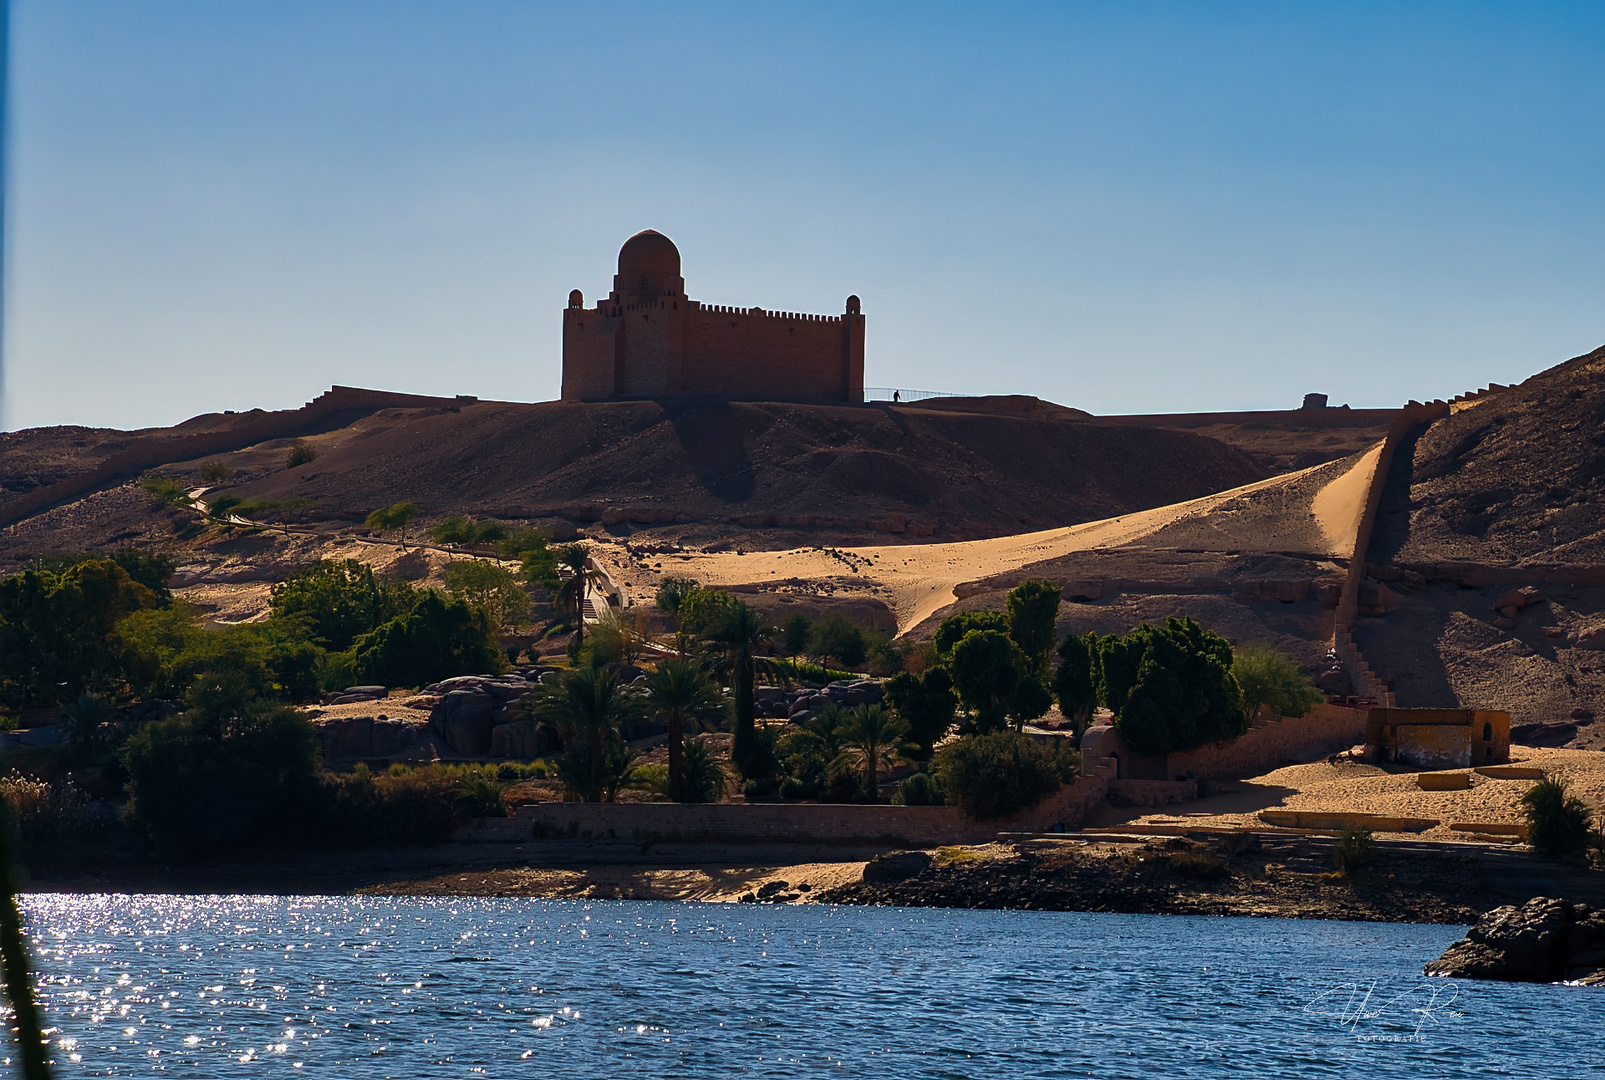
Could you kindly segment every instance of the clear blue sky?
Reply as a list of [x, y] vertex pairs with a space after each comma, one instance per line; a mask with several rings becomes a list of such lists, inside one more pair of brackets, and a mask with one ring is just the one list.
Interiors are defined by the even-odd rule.
[[680, 245], [690, 295], [714, 303], [836, 313], [849, 292], [864, 298], [869, 384], [1041, 396], [1101, 413], [1294, 406], [1311, 389], [1358, 406], [1382, 406], [1520, 378], [1605, 342], [1605, 5], [1525, 4], [607, 4], [15, 0], [5, 424], [154, 425], [221, 408], [295, 407], [333, 383], [529, 401], [557, 396], [561, 311], [570, 288], [606, 292], [620, 242], [639, 228], [657, 227]]

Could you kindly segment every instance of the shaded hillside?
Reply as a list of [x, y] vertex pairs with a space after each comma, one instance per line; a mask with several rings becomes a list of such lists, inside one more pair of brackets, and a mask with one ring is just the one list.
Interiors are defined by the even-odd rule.
[[1204, 435], [1243, 450], [1270, 474], [1278, 474], [1319, 465], [1363, 451], [1384, 438], [1399, 409], [1350, 409], [1343, 407], [1226, 413], [1167, 414], [1096, 417], [1094, 423], [1124, 426], [1161, 427]]
[[1460, 410], [1429, 428], [1416, 442], [1413, 455], [1398, 459], [1386, 492], [1368, 561], [1410, 564], [1455, 561], [1501, 566], [1525, 564], [1605, 565], [1605, 349], [1600, 349], [1533, 376], [1519, 385]]
[[[1179, 432], [1097, 428], [1071, 421], [929, 411], [915, 408], [806, 406], [789, 404], [624, 402], [600, 404], [482, 404], [451, 413], [388, 410], [312, 440], [322, 454], [314, 464], [238, 486], [241, 497], [315, 498], [321, 515], [354, 519], [394, 499], [413, 498], [431, 515], [465, 512], [511, 519], [564, 518], [613, 526], [656, 525], [711, 538], [708, 529], [823, 530], [840, 534], [883, 532], [954, 538], [995, 535], [1123, 513], [1238, 485], [1261, 476], [1247, 456], [1215, 441]], [[248, 452], [236, 456], [243, 471], [266, 465]]]
[[[766, 546], [800, 541], [833, 543], [874, 536], [956, 539], [992, 536], [1122, 514], [1238, 486], [1264, 475], [1248, 455], [1214, 440], [1184, 432], [1086, 424], [1067, 409], [1038, 415], [996, 415], [908, 407], [642, 401], [592, 404], [484, 402], [455, 409], [388, 408], [306, 437], [320, 452], [316, 461], [289, 471], [283, 465], [290, 439], [273, 439], [235, 452], [210, 455], [237, 470], [228, 493], [244, 498], [315, 499], [309, 523], [351, 524], [377, 506], [408, 498], [423, 506], [427, 519], [463, 513], [515, 521], [551, 521], [625, 532], [648, 527], [690, 542]], [[40, 514], [0, 533], [0, 557], [170, 533], [136, 491], [115, 487]], [[156, 467], [186, 484], [200, 485], [198, 459]]]
[[[1393, 463], [1367, 557], [1368, 585], [1381, 603], [1355, 625], [1353, 636], [1368, 661], [1405, 706], [1455, 705], [1511, 709], [1514, 723], [1577, 724], [1572, 746], [1605, 748], [1605, 667], [1599, 647], [1605, 633], [1605, 422], [1605, 348], [1552, 367], [1515, 386], [1463, 407], [1426, 429]], [[1526, 593], [1514, 607], [1509, 601], [1517, 587]]]

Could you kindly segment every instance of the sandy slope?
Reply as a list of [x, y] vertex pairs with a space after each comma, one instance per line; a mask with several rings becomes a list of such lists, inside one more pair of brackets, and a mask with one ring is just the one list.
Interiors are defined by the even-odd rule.
[[633, 594], [649, 602], [658, 575], [689, 577], [709, 586], [754, 586], [782, 591], [858, 591], [879, 597], [895, 611], [899, 632], [905, 632], [955, 600], [958, 586], [1080, 551], [1145, 547], [1185, 547], [1203, 550], [1296, 550], [1323, 555], [1350, 555], [1380, 446], [1350, 458], [1172, 505], [1068, 527], [967, 542], [842, 548], [795, 548], [778, 552], [694, 552], [665, 554], [652, 560], [652, 571], [613, 548], [600, 548], [599, 557], [618, 571], [614, 579], [634, 584]]
[[808, 902], [813, 895], [831, 888], [856, 882], [862, 877], [863, 861], [848, 862], [758, 866], [692, 865], [677, 867], [656, 867], [633, 865], [599, 865], [576, 868], [515, 867], [442, 874], [436, 877], [365, 887], [357, 892], [381, 895], [452, 895], [556, 897], [703, 902], [732, 902], [772, 881], [785, 882], [792, 890], [805, 883], [808, 887], [795, 902]]
[[[1440, 820], [1441, 824], [1420, 834], [1396, 834], [1431, 840], [1470, 840], [1469, 834], [1448, 829], [1452, 822], [1519, 824], [1523, 819], [1519, 801], [1534, 781], [1496, 779], [1475, 775], [1469, 790], [1430, 792], [1419, 789], [1415, 773], [1365, 764], [1319, 762], [1285, 767], [1235, 785], [1236, 790], [1186, 805], [1184, 814], [1120, 811], [1111, 808], [1098, 818], [1099, 825], [1136, 820], [1153, 824], [1226, 825], [1260, 825], [1255, 813], [1261, 809], [1357, 812]], [[1534, 765], [1565, 781], [1572, 792], [1594, 807], [1605, 806], [1605, 752], [1516, 746], [1511, 748], [1511, 763]]]

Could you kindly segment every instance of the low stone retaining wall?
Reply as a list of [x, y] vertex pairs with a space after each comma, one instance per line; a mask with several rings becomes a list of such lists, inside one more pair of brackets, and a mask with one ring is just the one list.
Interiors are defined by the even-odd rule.
[[1189, 752], [1168, 754], [1167, 771], [1171, 777], [1192, 775], [1202, 779], [1237, 779], [1259, 775], [1287, 764], [1306, 762], [1365, 741], [1365, 727], [1368, 710], [1322, 704], [1298, 718], [1258, 718], [1246, 734], [1228, 742], [1208, 745]]
[[1197, 780], [1162, 781], [1144, 780], [1114, 780], [1109, 783], [1108, 794], [1110, 801], [1125, 806], [1153, 807], [1193, 801], [1199, 797]]
[[973, 822], [954, 807], [913, 807], [882, 805], [788, 803], [732, 803], [710, 804], [545, 802], [520, 806], [511, 818], [477, 819], [457, 835], [466, 842], [516, 843], [546, 840], [584, 840], [640, 843], [711, 843], [858, 844], [913, 848], [991, 842], [1002, 832], [1060, 831], [1077, 829], [1090, 809], [1107, 798], [1114, 770], [1110, 762], [1090, 762], [1085, 774], [1041, 803], [1013, 817], [987, 822]]
[[999, 823], [972, 823], [955, 808], [817, 804], [724, 803], [720, 804], [626, 803], [553, 803], [521, 805], [513, 818], [476, 821], [464, 839], [509, 842], [564, 839], [625, 840], [641, 843], [670, 842], [863, 843], [916, 847], [991, 841], [999, 830]]
[[[1257, 776], [1288, 764], [1305, 763], [1365, 741], [1368, 710], [1332, 705], [1318, 705], [1299, 718], [1273, 718], [1262, 714], [1245, 734], [1235, 739], [1168, 755], [1163, 759], [1135, 756], [1110, 724], [1091, 727], [1082, 738], [1081, 751], [1088, 770], [1098, 761], [1118, 762], [1119, 782], [1139, 782], [1127, 773], [1138, 772], [1142, 782], [1194, 778], [1201, 780], [1228, 780]], [[1140, 770], [1153, 769], [1144, 776]]]

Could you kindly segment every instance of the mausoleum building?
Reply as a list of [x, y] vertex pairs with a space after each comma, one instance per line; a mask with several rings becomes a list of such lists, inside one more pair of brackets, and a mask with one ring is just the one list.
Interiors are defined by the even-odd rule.
[[651, 229], [630, 237], [621, 248], [612, 292], [593, 308], [586, 308], [581, 290], [572, 291], [564, 314], [562, 401], [580, 401], [691, 395], [750, 400], [860, 403], [864, 397], [864, 321], [858, 296], [849, 296], [841, 315], [802, 314], [704, 304], [686, 297], [679, 252], [670, 239]]

